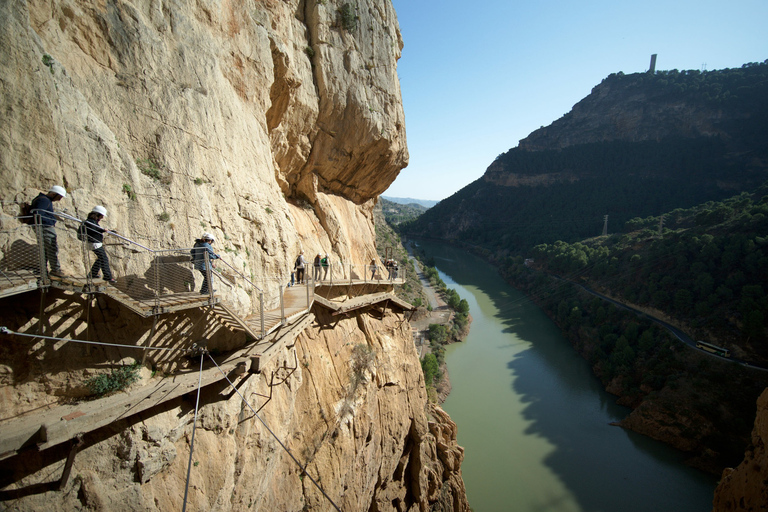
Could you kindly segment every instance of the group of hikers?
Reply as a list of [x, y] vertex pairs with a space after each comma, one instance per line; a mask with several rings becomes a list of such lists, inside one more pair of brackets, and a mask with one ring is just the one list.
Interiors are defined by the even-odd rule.
[[[33, 223], [41, 225], [42, 241], [46, 262], [46, 267], [50, 266], [49, 275], [57, 277], [64, 277], [58, 257], [59, 252], [57, 236], [55, 226], [57, 218], [52, 204], [66, 198], [67, 194], [65, 187], [57, 185], [51, 187], [47, 193], [40, 193], [31, 203], [29, 207], [29, 213], [35, 216]], [[108, 255], [104, 247], [104, 235], [118, 234], [113, 230], [101, 227], [99, 223], [108, 216], [106, 208], [100, 205], [96, 205], [82, 222], [77, 231], [77, 238], [86, 244], [87, 248], [95, 253], [96, 259], [90, 270], [90, 277], [98, 280], [100, 273], [105, 282], [113, 284], [117, 282], [111, 271]], [[191, 252], [194, 268], [203, 275], [203, 283], [200, 290], [201, 295], [211, 293], [209, 286], [209, 271], [214, 268], [213, 260], [221, 258], [213, 250], [212, 245], [215, 241], [214, 235], [205, 232], [200, 238], [196, 240]]]
[[[388, 271], [387, 280], [391, 280], [396, 279], [398, 274], [399, 266], [396, 260], [390, 258], [384, 259], [384, 268]], [[371, 272], [371, 279], [373, 280], [377, 278], [379, 267], [377, 262], [375, 258], [370, 261], [369, 268]], [[379, 274], [379, 280], [381, 277]]]
[[[327, 253], [323, 256], [319, 253], [317, 253], [313, 262], [313, 281], [327, 280], [330, 266], [330, 259]], [[307, 280], [306, 273], [306, 268], [309, 264], [304, 257], [304, 252], [302, 249], [295, 262], [293, 271], [291, 274], [291, 279], [290, 286], [297, 284], [305, 284]], [[321, 278], [321, 273], [323, 274], [322, 279]]]
[[[59, 277], [63, 276], [58, 256], [59, 250], [55, 226], [57, 218], [52, 204], [66, 198], [67, 194], [65, 187], [56, 185], [51, 187], [47, 193], [41, 193], [30, 203], [29, 212], [35, 216], [35, 223], [40, 223], [46, 263], [50, 266], [49, 275]], [[104, 281], [112, 284], [117, 283], [110, 268], [109, 258], [104, 247], [104, 236], [112, 234], [117, 235], [116, 231], [101, 227], [100, 222], [107, 217], [107, 208], [96, 204], [78, 229], [77, 238], [86, 243], [88, 249], [94, 252], [96, 259], [90, 270], [90, 277], [97, 280], [101, 274]], [[206, 232], [196, 241], [191, 251], [194, 268], [203, 275], [203, 283], [200, 290], [201, 295], [216, 292], [210, 288], [209, 277], [211, 271], [215, 266], [212, 260], [221, 258], [214, 251], [212, 245], [215, 241], [214, 235]], [[327, 280], [330, 266], [330, 259], [327, 253], [323, 256], [317, 252], [313, 264], [313, 281]], [[296, 259], [290, 285], [307, 283], [306, 268], [309, 264], [305, 259], [303, 249]], [[384, 266], [388, 273], [387, 280], [397, 279], [398, 263], [393, 259], [385, 259]], [[376, 279], [379, 267], [375, 258], [370, 262], [371, 279]]]

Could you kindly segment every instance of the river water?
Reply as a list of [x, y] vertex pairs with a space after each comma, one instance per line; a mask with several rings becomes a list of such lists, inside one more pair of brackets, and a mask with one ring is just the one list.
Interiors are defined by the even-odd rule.
[[458, 425], [458, 443], [466, 449], [462, 470], [469, 502], [475, 512], [663, 512], [710, 511], [717, 478], [683, 465], [683, 454], [659, 442], [609, 424], [626, 416], [630, 410], [615, 404], [616, 397], [606, 393], [585, 360], [577, 354], [550, 319], [519, 292], [502, 282], [494, 268], [471, 254], [450, 247], [419, 241], [418, 245], [434, 258], [442, 279], [468, 301], [473, 321], [467, 341], [449, 346], [446, 359], [453, 388], [443, 407]]

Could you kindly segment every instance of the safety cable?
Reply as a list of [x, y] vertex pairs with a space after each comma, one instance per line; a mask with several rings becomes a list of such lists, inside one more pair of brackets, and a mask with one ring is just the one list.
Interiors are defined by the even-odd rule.
[[186, 511], [188, 492], [191, 472], [196, 428], [196, 423], [198, 414], [200, 394], [202, 384], [203, 364], [205, 352], [204, 350], [200, 355], [200, 364], [199, 379], [193, 424], [192, 438], [191, 439], [188, 466], [182, 512]]
[[301, 468], [302, 474], [306, 475], [315, 486], [335, 509], [339, 512], [341, 512], [341, 510], [320, 486], [318, 482], [306, 471], [306, 466], [303, 466], [270, 428], [266, 423], [257, 413], [250, 404], [243, 396], [235, 385], [232, 383], [227, 375], [208, 352], [208, 356], [227, 381], [232, 388], [238, 395], [241, 399], [248, 407], [256, 417], [296, 464]]
[[55, 337], [15, 332], [5, 327], [0, 327], [0, 334], [4, 334], [35, 338], [46, 339], [56, 341], [63, 341], [86, 344], [125, 348], [133, 349], [166, 351], [170, 352], [179, 351], [185, 352], [190, 349], [184, 348], [149, 347], [146, 347], [133, 345], [115, 344], [111, 343], [64, 338]]

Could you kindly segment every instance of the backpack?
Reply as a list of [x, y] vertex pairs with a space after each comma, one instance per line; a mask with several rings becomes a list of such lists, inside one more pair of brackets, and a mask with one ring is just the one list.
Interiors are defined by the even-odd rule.
[[31, 204], [28, 202], [21, 202], [19, 205], [20, 209], [20, 213], [21, 219], [18, 219], [23, 223], [29, 225], [34, 225], [34, 216], [31, 210]]
[[301, 256], [298, 256], [295, 263], [295, 268], [298, 268], [301, 264]]
[[77, 231], [77, 239], [81, 241], [86, 242], [88, 241], [87, 227], [85, 226], [85, 222], [82, 222]]

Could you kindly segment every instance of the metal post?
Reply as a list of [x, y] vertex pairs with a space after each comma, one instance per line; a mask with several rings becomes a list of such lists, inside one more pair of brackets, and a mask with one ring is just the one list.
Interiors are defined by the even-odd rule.
[[204, 259], [206, 267], [206, 272], [208, 287], [209, 300], [213, 303], [214, 296], [213, 281], [212, 264], [207, 249], [204, 254]]
[[39, 266], [40, 272], [41, 284], [46, 285], [50, 284], [50, 281], [48, 277], [47, 262], [45, 247], [45, 242], [43, 236], [42, 229], [41, 217], [39, 213], [35, 213], [34, 216], [35, 230], [38, 243]]
[[[306, 298], [307, 300], [306, 305], [308, 310], [310, 306], [310, 298], [309, 300], [310, 294], [309, 292], [310, 288], [310, 284], [311, 283], [307, 282], [306, 291]], [[314, 289], [314, 279], [312, 282], [312, 286]]]
[[151, 260], [155, 270], [154, 273], [154, 282], [155, 306], [155, 310], [159, 315], [160, 311], [159, 282], [160, 278], [159, 277], [159, 262], [157, 254], [153, 252], [152, 255], [152, 260]]
[[[262, 340], [265, 336], [265, 330], [264, 307], [264, 297], [263, 292], [259, 292], [260, 310], [260, 318], [261, 330]], [[281, 300], [282, 302], [282, 297]]]
[[[281, 314], [280, 316], [281, 320], [281, 324], [284, 325], [286, 321], [285, 313], [284, 308], [284, 289], [282, 283], [280, 286], [279, 284], [280, 300], [280, 308]], [[263, 313], [262, 315], [262, 326], [263, 324]]]

